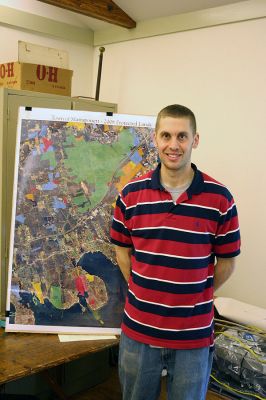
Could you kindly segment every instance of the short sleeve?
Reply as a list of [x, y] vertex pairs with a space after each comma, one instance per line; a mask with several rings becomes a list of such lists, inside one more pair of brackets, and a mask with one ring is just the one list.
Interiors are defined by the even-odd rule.
[[125, 213], [126, 211], [126, 206], [123, 200], [121, 195], [119, 195], [117, 199], [113, 218], [110, 232], [111, 240], [112, 243], [118, 246], [127, 247], [132, 247], [132, 243], [130, 231], [128, 229], [126, 225]]
[[214, 249], [215, 256], [223, 258], [229, 258], [237, 256], [240, 252], [240, 231], [239, 226], [238, 215], [236, 205], [232, 196], [230, 198], [224, 199], [220, 212], [217, 230], [215, 238]]

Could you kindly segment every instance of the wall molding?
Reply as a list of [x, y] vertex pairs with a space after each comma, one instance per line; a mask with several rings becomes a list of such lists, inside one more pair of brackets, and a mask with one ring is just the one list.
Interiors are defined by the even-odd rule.
[[60, 22], [52, 19], [40, 16], [30, 13], [22, 11], [12, 8], [4, 6], [0, 6], [0, 25], [11, 28], [26, 31], [43, 35], [72, 41], [93, 46], [94, 42], [94, 33], [91, 29], [87, 28], [86, 29], [77, 27], [69, 24]]
[[130, 30], [114, 26], [108, 29], [96, 31], [94, 33], [94, 45], [97, 46], [114, 43], [162, 35], [191, 30], [214, 26], [262, 18], [266, 17], [266, 0], [248, 0], [224, 6], [216, 7], [198, 11], [149, 20], [141, 21], [137, 23], [137, 27]]

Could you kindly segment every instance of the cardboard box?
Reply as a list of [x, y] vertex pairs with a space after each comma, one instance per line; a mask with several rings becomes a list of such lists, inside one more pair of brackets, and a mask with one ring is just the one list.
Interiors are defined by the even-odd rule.
[[9, 63], [0, 64], [0, 88], [3, 87], [14, 89], [26, 90], [39, 92], [56, 94], [60, 95], [71, 96], [71, 84], [73, 72], [72, 70], [58, 68], [50, 66], [16, 62], [7, 62]]

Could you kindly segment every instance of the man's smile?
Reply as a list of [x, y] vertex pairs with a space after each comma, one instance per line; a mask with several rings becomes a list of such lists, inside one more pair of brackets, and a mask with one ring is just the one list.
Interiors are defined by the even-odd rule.
[[173, 160], [177, 160], [180, 156], [181, 158], [181, 154], [171, 153], [165, 153], [166, 156]]

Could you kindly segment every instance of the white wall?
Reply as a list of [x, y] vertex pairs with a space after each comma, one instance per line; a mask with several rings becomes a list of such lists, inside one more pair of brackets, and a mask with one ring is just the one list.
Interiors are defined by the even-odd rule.
[[[266, 155], [266, 55], [265, 50], [266, 18], [244, 22], [120, 43], [105, 46], [100, 96], [100, 100], [116, 102], [120, 113], [139, 114], [155, 114], [163, 107], [172, 103], [180, 103], [192, 108], [197, 117], [201, 141], [199, 148], [194, 152], [194, 160], [201, 169], [227, 185], [234, 195], [238, 207], [242, 236], [242, 253], [238, 260], [237, 269], [230, 281], [219, 291], [219, 295], [227, 296], [262, 307], [266, 307], [265, 285], [266, 281], [266, 260], [264, 247], [266, 239]], [[94, 59], [94, 86], [96, 81], [99, 51], [95, 48]]]
[[[20, 40], [39, 45], [58, 49], [67, 51], [69, 55], [69, 69], [73, 70], [72, 87], [72, 96], [88, 96], [86, 97], [94, 96], [95, 88], [92, 87], [93, 55], [93, 46], [47, 37], [32, 33], [22, 32], [24, 31], [8, 28], [0, 25], [0, 46], [1, 50], [0, 55], [0, 63], [18, 60], [18, 41]], [[48, 59], [46, 64], [49, 64]]]

